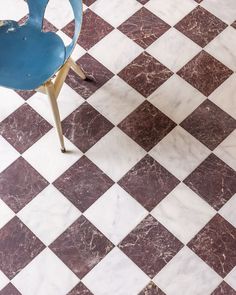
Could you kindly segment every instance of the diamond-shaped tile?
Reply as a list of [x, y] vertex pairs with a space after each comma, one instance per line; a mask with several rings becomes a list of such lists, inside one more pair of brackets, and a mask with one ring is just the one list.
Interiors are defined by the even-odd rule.
[[54, 186], [70, 200], [79, 210], [83, 212], [87, 209], [104, 193], [112, 186], [113, 182], [106, 174], [102, 171], [92, 162], [84, 156], [73, 165], [62, 175], [54, 182]]
[[19, 153], [1, 136], [0, 137], [0, 172], [1, 172], [5, 169], [13, 162], [19, 157]]
[[150, 0], [136, 0], [139, 2], [144, 5]]
[[19, 108], [13, 113], [0, 123], [0, 133], [15, 149], [21, 153], [25, 151], [53, 127], [46, 121], [28, 105], [25, 104]]
[[236, 228], [236, 216], [235, 212], [236, 208], [236, 194], [219, 210], [219, 214], [222, 216]]
[[236, 289], [236, 265], [233, 270], [226, 276], [225, 281], [233, 288], [234, 288], [235, 291]]
[[72, 288], [74, 289], [70, 291], [67, 295], [93, 295], [90, 291], [84, 284], [80, 282], [75, 288]]
[[1, 215], [0, 222], [0, 228], [1, 228], [14, 217], [15, 214], [14, 213], [6, 204], [6, 203], [1, 200], [0, 201], [0, 217]]
[[119, 244], [119, 248], [134, 262], [148, 275], [152, 278], [176, 255], [183, 246], [181, 242], [175, 237], [163, 226], [155, 219], [149, 215]]
[[195, 192], [199, 195], [218, 211], [236, 192], [236, 172], [212, 153], [208, 158], [199, 165], [183, 182], [187, 185]]
[[236, 291], [229, 286], [226, 282], [222, 282], [213, 292], [213, 293], [210, 294], [212, 295], [236, 295]]
[[178, 71], [178, 75], [184, 79], [194, 87], [196, 88], [205, 95], [208, 96], [228, 78], [233, 72], [223, 64], [213, 57], [204, 51], [202, 51], [196, 56], [188, 63], [181, 69]]
[[71, 114], [62, 122], [62, 127], [64, 135], [72, 142], [83, 152], [87, 151], [100, 139], [108, 132], [113, 128], [113, 124], [104, 117], [96, 110], [92, 106], [85, 102]]
[[145, 101], [118, 125], [118, 127], [135, 141], [147, 151], [148, 151], [152, 148], [160, 141], [174, 128], [176, 124], [149, 102]]
[[98, 89], [102, 86], [115, 75], [111, 72], [103, 65], [90, 55], [87, 53], [81, 57], [77, 62], [81, 67], [86, 74], [87, 77], [91, 77], [93, 81], [84, 81], [79, 78], [77, 74], [75, 74], [71, 69], [66, 79], [66, 82], [70, 87], [84, 98], [86, 99], [92, 95]]
[[17, 215], [32, 232], [37, 235], [40, 239], [45, 245], [49, 245], [51, 243], [69, 226], [80, 216], [79, 210], [74, 207], [58, 190], [52, 186], [49, 186], [44, 190], [18, 213]]
[[137, 295], [166, 295], [165, 293], [152, 282], [151, 282]]
[[165, 198], [157, 205], [151, 213], [154, 217], [181, 241], [181, 242], [186, 243], [190, 241], [198, 232], [216, 213], [216, 211], [199, 197], [191, 190], [188, 187], [181, 183]]
[[0, 198], [15, 212], [17, 212], [25, 206], [29, 202], [40, 192], [48, 185], [48, 182], [31, 166], [22, 158], [19, 158], [7, 168], [0, 174]]
[[95, 1], [98, 1], [96, 0], [83, 0], [83, 3], [87, 5], [88, 6], [92, 5]]
[[122, 79], [139, 92], [144, 96], [147, 97], [150, 95], [159, 87], [172, 76], [173, 73], [167, 68], [152, 56], [146, 52], [144, 52], [134, 60], [118, 74]]
[[45, 246], [42, 243], [17, 217], [15, 217], [0, 230], [0, 248], [1, 256], [0, 265], [0, 269], [11, 279], [19, 272], [35, 257], [42, 251]]
[[143, 206], [150, 211], [178, 185], [179, 180], [176, 178], [150, 156], [147, 155], [139, 162], [117, 183], [123, 188]]
[[236, 29], [236, 19], [232, 24], [231, 26]]
[[154, 279], [154, 281], [166, 294], [171, 295], [190, 295], [209, 294], [221, 283], [222, 279], [213, 270], [188, 248], [184, 247], [157, 275]]
[[205, 100], [200, 106], [181, 123], [181, 126], [211, 150], [214, 150], [231, 132], [235, 130], [236, 126], [236, 120], [223, 111], [217, 106], [209, 100]]
[[130, 294], [136, 294], [143, 288], [147, 285], [150, 279], [123, 253], [118, 248], [114, 248], [98, 265], [93, 268], [83, 280], [84, 284], [96, 295], [113, 294], [119, 295]]
[[37, 294], [38, 295], [42, 295], [51, 294], [49, 295], [67, 294], [79, 281], [75, 274], [51, 251], [47, 248], [46, 248], [13, 279], [12, 282], [22, 294], [27, 295]]
[[0, 291], [0, 295], [21, 295], [21, 294], [10, 282], [5, 288]]
[[149, 46], [162, 35], [171, 27], [153, 13], [152, 13], [144, 7], [143, 7], [127, 20], [122, 24], [118, 28], [119, 30], [145, 49]]
[[10, 281], [2, 271], [0, 269], [0, 290], [1, 290], [6, 286], [7, 286]]
[[85, 212], [86, 218], [92, 223], [104, 234], [115, 244], [117, 244], [147, 215], [147, 211], [127, 193], [120, 187], [115, 184]]
[[207, 225], [189, 242], [188, 247], [193, 250], [196, 254], [221, 276], [224, 277], [235, 267], [236, 263], [235, 249], [236, 241], [236, 229], [233, 225], [228, 222], [221, 216], [218, 214], [214, 217], [213, 217]]
[[[113, 27], [92, 11], [88, 9], [84, 12], [83, 17], [83, 21], [81, 31], [79, 36], [78, 43], [81, 46], [86, 50], [88, 50], [113, 30]], [[72, 38], [74, 34], [74, 23], [72, 20], [67, 26], [61, 30]]]
[[186, 16], [177, 24], [176, 23], [175, 28], [202, 47], [204, 47], [211, 41], [227, 27], [227, 25], [215, 16], [201, 6], [198, 6], [191, 12]]
[[35, 94], [35, 91], [16, 91], [16, 93], [20, 95], [23, 99], [27, 100], [28, 99]]
[[100, 232], [83, 216], [82, 216], [73, 224], [55, 241], [50, 245], [50, 249], [80, 278], [84, 277], [90, 270], [102, 260], [113, 247], [113, 244]]

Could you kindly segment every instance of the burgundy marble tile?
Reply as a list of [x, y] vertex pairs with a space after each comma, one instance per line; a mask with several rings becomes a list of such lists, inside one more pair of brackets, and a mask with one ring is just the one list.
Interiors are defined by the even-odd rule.
[[10, 282], [5, 288], [0, 291], [0, 295], [21, 295], [21, 294]]
[[135, 110], [118, 125], [118, 127], [135, 141], [147, 151], [148, 151], [152, 148], [168, 134], [176, 125], [175, 123], [153, 105], [147, 101], [145, 101]]
[[7, 277], [11, 279], [19, 272], [35, 257], [46, 247], [42, 243], [17, 217], [14, 217], [11, 221], [7, 223], [4, 227], [0, 229], [0, 268]]
[[229, 286], [226, 282], [222, 282], [217, 288], [211, 295], [236, 295], [236, 291]]
[[200, 3], [204, 0], [194, 0], [195, 2]]
[[77, 62], [81, 67], [86, 74], [87, 77], [91, 78], [91, 81], [84, 81], [79, 78], [77, 74], [76, 74], [71, 70], [70, 70], [66, 79], [66, 83], [75, 91], [79, 94], [85, 99], [89, 98], [89, 97], [101, 87], [115, 75], [95, 59], [87, 53], [85, 55], [80, 58]]
[[82, 216], [73, 224], [55, 241], [50, 245], [50, 249], [77, 275], [80, 279], [83, 277], [108, 254], [114, 246], [106, 237], [83, 216]]
[[0, 135], [2, 135], [18, 152], [22, 153], [25, 151], [44, 135], [53, 127], [27, 104], [24, 104], [0, 123]]
[[17, 93], [24, 99], [26, 100], [33, 96], [36, 92], [32, 90], [28, 90], [30, 91], [14, 91]]
[[150, 277], [152, 278], [174, 257], [184, 245], [175, 237], [162, 225], [155, 219], [150, 215], [142, 221], [119, 245], [119, 248], [134, 262]]
[[233, 26], [236, 30], [236, 22], [235, 20], [232, 24], [232, 28]]
[[62, 127], [64, 135], [78, 147], [81, 151], [85, 152], [88, 150], [99, 140], [115, 126], [109, 121], [90, 105], [86, 102], [79, 107], [62, 122]]
[[144, 7], [137, 12], [122, 24], [118, 28], [119, 30], [145, 49], [149, 46], [162, 35], [170, 28], [170, 26], [154, 14], [152, 13]]
[[20, 210], [36, 196], [40, 192], [49, 184], [33, 167], [29, 165], [27, 161], [20, 157], [0, 174], [0, 197], [16, 214]]
[[236, 120], [226, 113], [221, 109], [209, 100], [205, 100], [198, 108], [183, 121], [180, 125], [205, 145], [211, 150], [214, 150], [236, 127]]
[[85, 285], [81, 282], [74, 288], [74, 289], [70, 291], [67, 295], [93, 295], [90, 290], [87, 289]]
[[204, 261], [220, 275], [220, 276], [225, 277], [236, 265], [236, 257], [235, 253], [236, 245], [236, 228], [217, 213], [210, 221], [189, 243], [188, 246], [191, 249]]
[[156, 286], [153, 282], [151, 282], [137, 295], [166, 295], [163, 291]]
[[109, 177], [87, 158], [84, 156], [73, 165], [62, 175], [53, 183], [56, 188], [60, 191], [82, 212], [89, 208], [99, 197], [113, 185], [113, 181]]
[[151, 0], [137, 0], [138, 2], [144, 5]]
[[189, 38], [198, 44], [199, 46], [204, 47], [211, 41], [227, 27], [227, 24], [226, 24], [201, 6], [198, 6], [179, 22], [175, 26], [176, 30], [177, 29]]
[[219, 210], [236, 192], [236, 172], [230, 167], [218, 158], [212, 153], [208, 158], [199, 165], [184, 181], [185, 184], [217, 210]]
[[228, 68], [205, 51], [202, 51], [196, 56], [180, 70], [177, 74], [205, 95], [208, 96], [226, 80], [229, 76], [233, 74], [233, 71]]
[[176, 178], [150, 156], [147, 155], [131, 169], [118, 183], [124, 189], [148, 210], [150, 211], [164, 198], [179, 184], [179, 180]]
[[92, 5], [95, 1], [98, 1], [96, 0], [83, 0], [83, 3], [88, 6]]
[[120, 77], [127, 83], [139, 92], [145, 97], [147, 97], [150, 95], [166, 81], [173, 75], [173, 73], [152, 56], [146, 52], [143, 52], [117, 75]]

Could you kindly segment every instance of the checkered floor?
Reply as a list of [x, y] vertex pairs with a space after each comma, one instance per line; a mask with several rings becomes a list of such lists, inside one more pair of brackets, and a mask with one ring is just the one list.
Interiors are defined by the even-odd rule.
[[[0, 295], [218, 295], [236, 295], [236, 4], [235, 0], [84, 0], [84, 19], [82, 32], [73, 55], [93, 82], [83, 82], [71, 71], [62, 90], [59, 101], [67, 150], [67, 154], [60, 153], [57, 136], [53, 124], [51, 112], [46, 96], [33, 92], [17, 92], [0, 87]], [[46, 13], [45, 30], [55, 30], [67, 44], [73, 34], [72, 14], [67, 0], [50, 0]], [[26, 20], [27, 6], [23, 0], [12, 0], [0, 2], [0, 19], [12, 18], [22, 23]]]

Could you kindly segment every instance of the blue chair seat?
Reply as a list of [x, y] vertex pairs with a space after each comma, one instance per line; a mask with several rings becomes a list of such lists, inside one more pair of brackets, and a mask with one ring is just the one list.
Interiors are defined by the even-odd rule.
[[29, 23], [28, 23], [20, 27], [16, 21], [5, 21], [0, 28], [0, 85], [9, 88], [21, 90], [27, 90], [36, 89], [49, 79], [64, 64], [66, 57], [66, 49], [63, 42], [59, 36], [52, 32], [48, 32], [46, 33], [39, 30]]

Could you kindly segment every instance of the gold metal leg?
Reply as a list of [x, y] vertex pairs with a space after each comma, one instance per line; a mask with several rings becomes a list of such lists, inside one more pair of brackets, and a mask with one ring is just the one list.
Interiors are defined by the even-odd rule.
[[75, 63], [73, 59], [71, 58], [69, 58], [68, 62], [73, 71], [78, 75], [81, 79], [86, 80], [86, 76], [79, 65]]
[[45, 85], [45, 89], [50, 101], [52, 109], [55, 122], [55, 124], [59, 138], [61, 146], [61, 150], [63, 153], [66, 152], [65, 148], [63, 135], [62, 130], [60, 116], [57, 101], [57, 97], [55, 93], [55, 91], [54, 84], [50, 81], [48, 81]]

